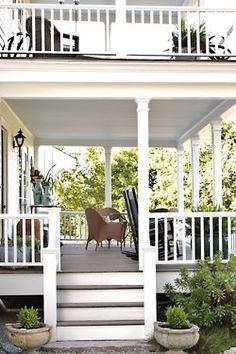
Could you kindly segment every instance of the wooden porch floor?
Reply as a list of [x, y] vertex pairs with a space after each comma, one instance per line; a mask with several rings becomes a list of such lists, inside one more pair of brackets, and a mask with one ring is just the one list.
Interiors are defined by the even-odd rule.
[[[85, 249], [85, 244], [70, 244], [66, 243], [61, 248], [61, 270], [65, 272], [134, 272], [138, 271], [138, 262], [127, 256], [123, 254], [119, 246], [113, 245], [109, 248], [105, 243], [103, 247], [99, 247], [95, 252], [95, 245], [90, 243], [87, 252]], [[122, 250], [135, 251], [129, 248], [125, 248]]]

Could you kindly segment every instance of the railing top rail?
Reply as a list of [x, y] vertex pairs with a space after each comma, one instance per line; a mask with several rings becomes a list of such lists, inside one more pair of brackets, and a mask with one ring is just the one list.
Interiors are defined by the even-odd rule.
[[183, 6], [162, 6], [148, 5], [150, 6], [144, 5], [130, 5], [126, 6], [127, 11], [128, 10], [150, 10], [167, 11], [178, 12], [176, 11], [187, 12], [236, 12], [236, 9], [234, 8], [211, 8], [199, 7], [195, 7], [187, 6], [189, 7]]
[[6, 3], [4, 4], [0, 4], [0, 9], [3, 8], [11, 8], [15, 9], [13, 8], [25, 9], [23, 8], [30, 9], [58, 9], [62, 10], [65, 9], [84, 10], [90, 10], [88, 9], [95, 10], [107, 10], [105, 9], [111, 10], [115, 10], [115, 6], [113, 5], [84, 5], [64, 4], [28, 4], [30, 3], [18, 4]]
[[82, 215], [85, 214], [85, 211], [83, 210], [79, 211], [60, 211], [60, 214], [78, 214]]
[[236, 211], [232, 211], [226, 212], [222, 211], [224, 212], [163, 212], [153, 212], [149, 213], [149, 217], [152, 218], [156, 218], [154, 217], [161, 218], [182, 218], [201, 217], [236, 217]]
[[[113, 5], [90, 5], [58, 4], [35, 4], [23, 3], [19, 4], [5, 3], [4, 4], [0, 4], [0, 8], [29, 8], [60, 9], [80, 9], [84, 10], [89, 9], [106, 9], [115, 10], [117, 6]], [[130, 5], [126, 6], [126, 10], [147, 10], [170, 11], [193, 12], [236, 12], [236, 8], [207, 8], [201, 7], [171, 6], [139, 5]]]
[[0, 214], [0, 219], [44, 219], [49, 217], [49, 214]]

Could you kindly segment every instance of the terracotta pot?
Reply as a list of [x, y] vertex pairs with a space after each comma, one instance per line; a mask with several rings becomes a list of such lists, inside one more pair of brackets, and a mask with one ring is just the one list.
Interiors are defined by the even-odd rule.
[[41, 323], [41, 327], [34, 329], [28, 329], [22, 328], [17, 324], [6, 324], [6, 331], [9, 342], [14, 345], [23, 349], [23, 353], [31, 354], [36, 353], [35, 349], [40, 347], [45, 344], [49, 342], [51, 335], [51, 326], [46, 325]]
[[154, 322], [154, 336], [157, 342], [164, 347], [170, 350], [164, 354], [184, 354], [183, 349], [188, 349], [192, 347], [197, 344], [199, 337], [199, 329], [196, 325], [189, 323], [189, 328], [183, 329], [172, 329], [168, 327], [168, 323], [162, 322]]

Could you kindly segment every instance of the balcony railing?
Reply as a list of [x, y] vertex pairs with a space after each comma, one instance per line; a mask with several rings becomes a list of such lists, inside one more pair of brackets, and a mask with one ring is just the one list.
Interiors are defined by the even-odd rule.
[[13, 4], [0, 4], [0, 52], [1, 58], [18, 57], [29, 58], [39, 55], [68, 55], [123, 58], [180, 59], [224, 60], [234, 58], [236, 54], [236, 31], [234, 27], [236, 9], [209, 9], [189, 7], [128, 6], [121, 11], [112, 5], [97, 5]]
[[200, 259], [208, 259], [212, 260], [215, 255], [220, 252], [226, 262], [231, 254], [236, 254], [236, 212], [185, 212], [183, 213], [150, 213], [150, 217], [153, 221], [154, 237], [151, 242], [156, 248], [156, 264], [181, 264], [194, 263]]

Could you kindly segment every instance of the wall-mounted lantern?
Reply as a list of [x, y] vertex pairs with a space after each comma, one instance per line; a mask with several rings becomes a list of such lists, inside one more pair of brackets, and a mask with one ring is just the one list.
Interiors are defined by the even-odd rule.
[[14, 136], [13, 141], [13, 148], [18, 148], [18, 153], [20, 159], [21, 156], [21, 150], [24, 143], [24, 141], [26, 138], [23, 134], [22, 130], [20, 129], [16, 135]]

